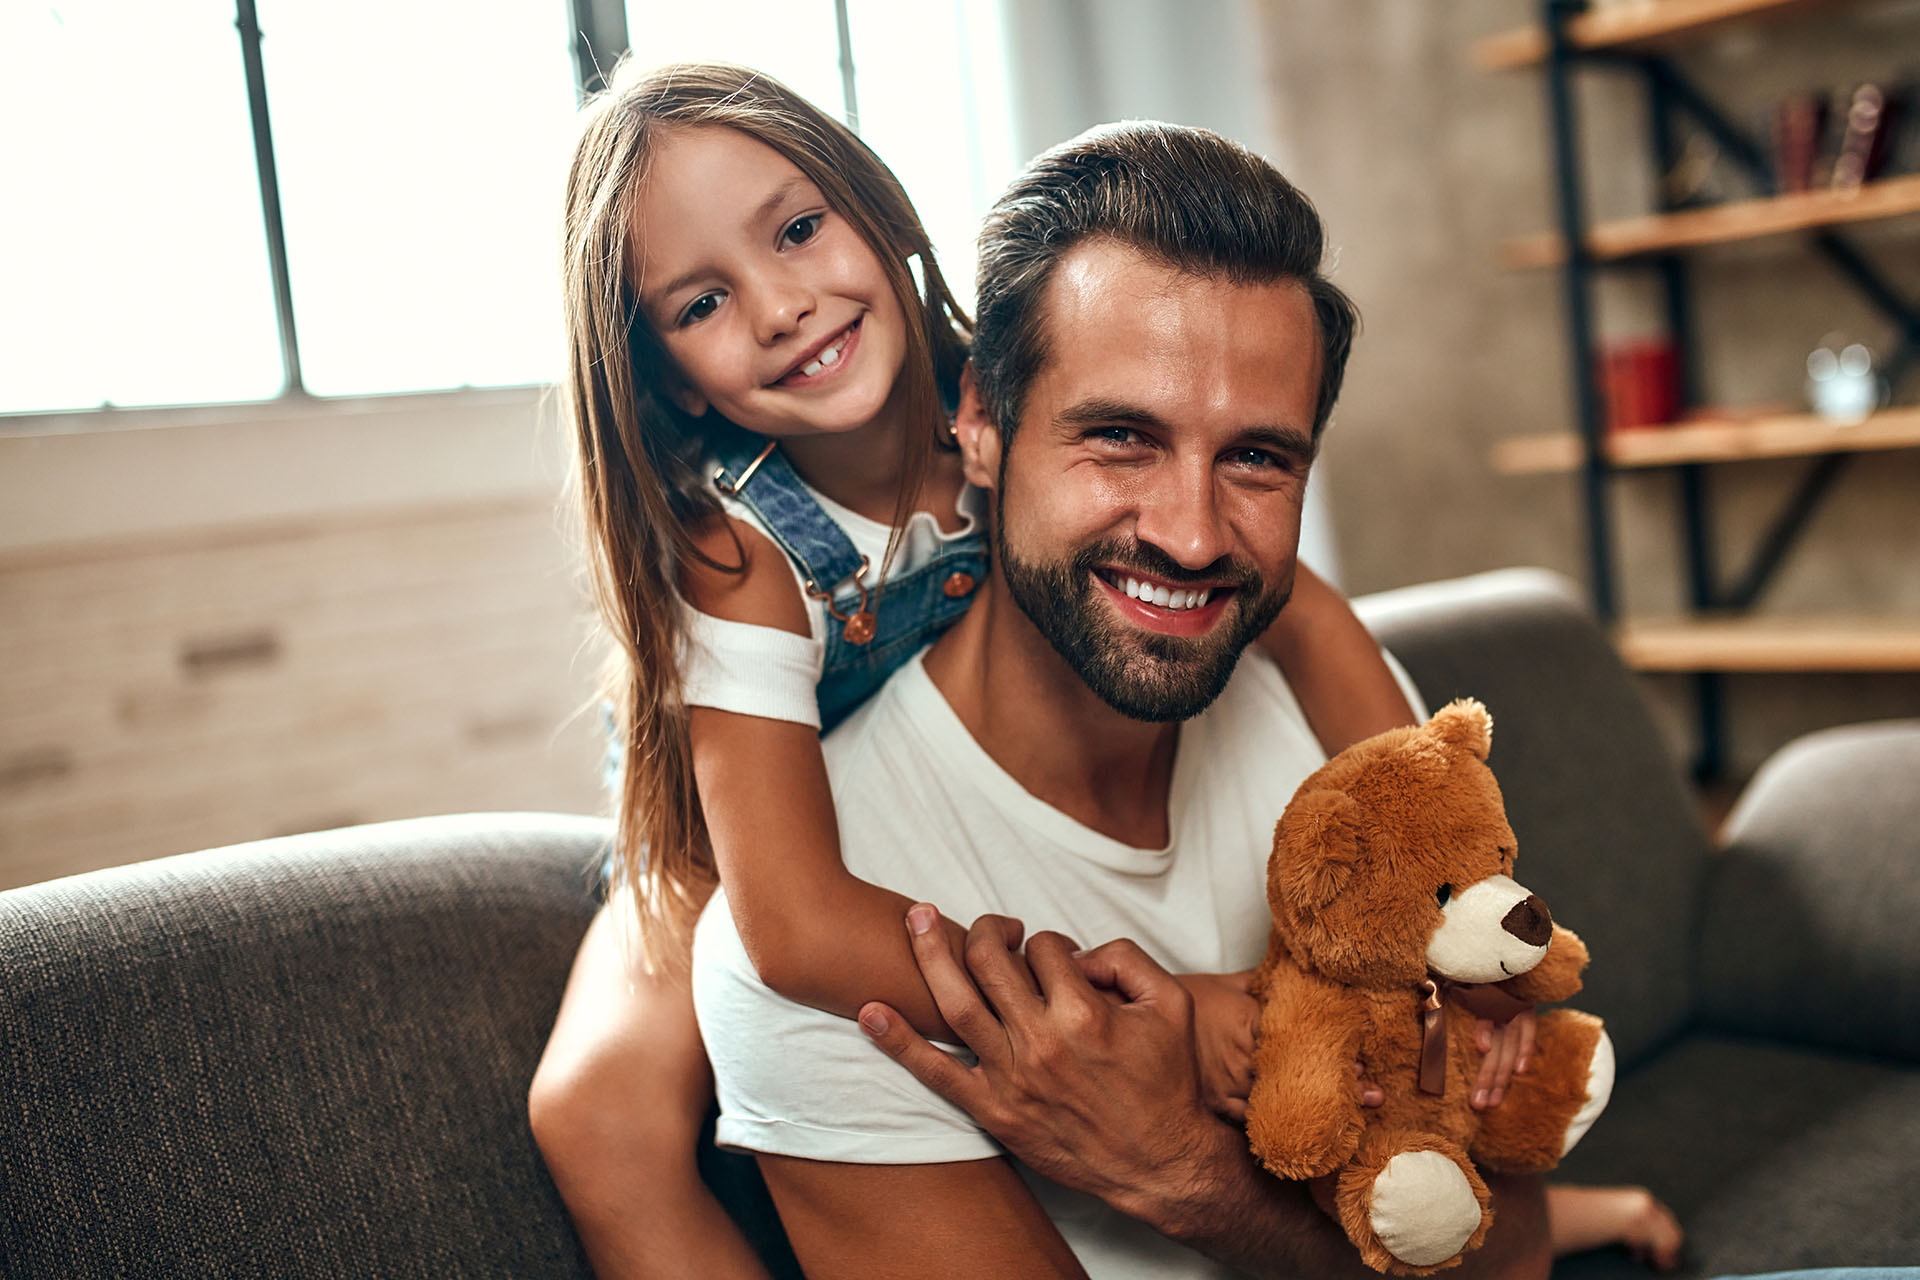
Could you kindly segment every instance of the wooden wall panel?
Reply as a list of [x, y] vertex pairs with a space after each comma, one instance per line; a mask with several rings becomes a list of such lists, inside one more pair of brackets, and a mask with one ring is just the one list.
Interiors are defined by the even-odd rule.
[[298, 525], [0, 557], [0, 888], [196, 848], [364, 821], [477, 809], [598, 810], [598, 716], [576, 714], [591, 698], [596, 672], [584, 605], [550, 500], [509, 500], [398, 515], [340, 516]]

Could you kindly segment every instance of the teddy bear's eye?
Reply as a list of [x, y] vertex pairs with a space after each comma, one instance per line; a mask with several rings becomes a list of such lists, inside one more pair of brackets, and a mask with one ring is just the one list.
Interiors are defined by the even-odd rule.
[[1437, 900], [1439, 905], [1443, 908], [1448, 904], [1453, 892], [1453, 887], [1449, 884], [1441, 884], [1437, 891]]

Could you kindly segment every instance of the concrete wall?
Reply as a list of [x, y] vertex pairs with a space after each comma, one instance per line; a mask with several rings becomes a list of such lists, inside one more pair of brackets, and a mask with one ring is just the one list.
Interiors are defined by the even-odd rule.
[[558, 510], [563, 445], [537, 392], [511, 391], [38, 418], [31, 433], [0, 434], [0, 888], [134, 860], [297, 831], [430, 813], [498, 809], [591, 811], [599, 807], [597, 718], [577, 714], [593, 693], [595, 670], [570, 534]]
[[[1572, 419], [1559, 278], [1552, 272], [1503, 273], [1495, 264], [1501, 239], [1550, 227], [1553, 211], [1543, 79], [1539, 72], [1478, 73], [1468, 55], [1474, 38], [1528, 22], [1536, 10], [1524, 0], [1270, 0], [1257, 6], [1279, 159], [1323, 211], [1340, 252], [1339, 280], [1357, 298], [1366, 321], [1317, 483], [1326, 485], [1349, 591], [1360, 592], [1517, 563], [1545, 564], [1584, 579], [1586, 559], [1573, 476], [1496, 477], [1488, 451], [1502, 437], [1568, 428]], [[1784, 240], [1701, 252], [1692, 259], [1705, 389], [1719, 403], [1800, 405], [1805, 353], [1836, 329], [1889, 351], [1891, 329], [1803, 247]], [[1857, 458], [1762, 602], [1778, 612], [1920, 613], [1920, 450]], [[1860, 81], [1920, 66], [1920, 6], [1904, 0], [1737, 30], [1688, 48], [1680, 63], [1716, 99], [1762, 128], [1768, 105], [1788, 91]], [[1796, 732], [1841, 721], [1920, 713], [1920, 678], [1811, 676], [1729, 679], [1731, 746], [1741, 772]], [[1651, 211], [1654, 176], [1644, 150], [1645, 118], [1638, 82], [1619, 72], [1588, 72], [1580, 85], [1591, 215], [1604, 218]], [[1622, 590], [1629, 613], [1675, 613], [1683, 600], [1675, 478], [1655, 471], [1617, 483], [1614, 506]], [[1718, 466], [1710, 476], [1724, 576], [1733, 576], [1805, 461]], [[1629, 275], [1609, 282], [1600, 299], [1603, 334], [1621, 337], [1658, 332], [1651, 283]], [[1861, 232], [1857, 238], [1912, 298], [1920, 298], [1919, 218]], [[1669, 677], [1648, 682], [1681, 754], [1690, 749], [1689, 681]]]

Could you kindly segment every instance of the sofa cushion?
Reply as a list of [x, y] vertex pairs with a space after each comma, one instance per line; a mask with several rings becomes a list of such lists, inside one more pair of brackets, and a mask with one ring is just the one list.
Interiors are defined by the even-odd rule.
[[1702, 1018], [1716, 1028], [1920, 1061], [1920, 822], [1920, 721], [1896, 721], [1827, 730], [1795, 741], [1774, 755], [1749, 785], [1725, 826], [1723, 851], [1714, 861], [1702, 931], [1699, 989]]
[[[1686, 1275], [1716, 1276], [1819, 1266], [1891, 1266], [1920, 1259], [1920, 1216], [1910, 1212], [1914, 1186], [1920, 1185], [1920, 1069], [1884, 1060], [1785, 1047], [1764, 1042], [1695, 1034], [1619, 1081], [1608, 1109], [1560, 1169], [1572, 1180], [1645, 1184], [1672, 1206], [1688, 1232]], [[1635, 1276], [1644, 1280], [1647, 1271], [1616, 1251], [1563, 1261], [1555, 1277]]]
[[1491, 758], [1521, 847], [1517, 878], [1544, 897], [1555, 917], [1588, 941], [1593, 961], [1575, 1005], [1606, 1018], [1623, 1066], [1630, 1067], [1678, 1031], [1689, 1016], [1691, 955], [1707, 843], [1681, 779], [1635, 685], [1567, 579], [1539, 570], [1507, 570], [1388, 592], [1355, 601], [1361, 615], [1384, 645], [1405, 664], [1431, 707], [1467, 695], [1485, 702], [1495, 721]]
[[607, 825], [576, 817], [488, 815], [376, 825], [278, 840], [104, 871], [0, 894], [0, 1252], [11, 1274], [58, 1276], [589, 1276], [589, 1270], [527, 1129], [526, 1090], [592, 905], [587, 886]]

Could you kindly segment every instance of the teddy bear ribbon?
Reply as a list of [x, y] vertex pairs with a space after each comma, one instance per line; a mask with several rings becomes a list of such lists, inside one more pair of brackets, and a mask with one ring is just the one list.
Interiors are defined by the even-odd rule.
[[1423, 1038], [1419, 1080], [1420, 1091], [1435, 1095], [1444, 1095], [1447, 1048], [1443, 1006], [1445, 998], [1452, 998], [1475, 1017], [1503, 1023], [1532, 1007], [1531, 1003], [1512, 995], [1493, 984], [1456, 982], [1430, 977], [1420, 985]]

